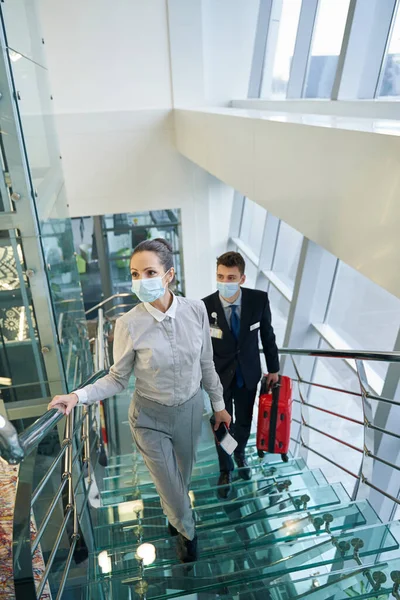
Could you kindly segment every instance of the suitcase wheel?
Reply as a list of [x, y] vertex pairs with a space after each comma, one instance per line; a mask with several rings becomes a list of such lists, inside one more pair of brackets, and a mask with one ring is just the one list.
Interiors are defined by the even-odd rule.
[[281, 454], [281, 458], [283, 462], [287, 463], [289, 460], [289, 458], [287, 454]]
[[258, 456], [259, 458], [263, 458], [265, 453], [264, 452], [263, 450], [258, 450]]

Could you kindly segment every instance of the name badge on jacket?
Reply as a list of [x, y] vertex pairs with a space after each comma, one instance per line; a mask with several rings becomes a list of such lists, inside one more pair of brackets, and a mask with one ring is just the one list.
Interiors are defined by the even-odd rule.
[[250, 331], [253, 331], [260, 328], [260, 322], [257, 322], [250, 326]]
[[212, 338], [218, 339], [222, 339], [223, 337], [223, 333], [221, 329], [219, 327], [215, 326], [211, 326], [210, 329], [210, 333]]

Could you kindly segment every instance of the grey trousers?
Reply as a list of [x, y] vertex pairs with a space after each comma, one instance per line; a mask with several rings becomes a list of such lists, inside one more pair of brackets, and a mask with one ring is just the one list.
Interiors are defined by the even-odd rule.
[[172, 407], [163, 405], [144, 398], [135, 391], [129, 411], [129, 422], [134, 440], [140, 452], [149, 471], [160, 498], [162, 509], [169, 521], [182, 535], [191, 540], [195, 534], [195, 525], [189, 496], [188, 494], [192, 471], [196, 458], [196, 453], [201, 431], [203, 410], [204, 403], [202, 390], [200, 389], [194, 396], [181, 405]]

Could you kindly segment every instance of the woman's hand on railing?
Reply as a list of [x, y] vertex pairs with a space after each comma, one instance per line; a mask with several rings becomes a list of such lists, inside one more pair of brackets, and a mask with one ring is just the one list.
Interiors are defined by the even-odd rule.
[[55, 396], [48, 406], [48, 410], [53, 408], [57, 409], [65, 415], [69, 415], [78, 402], [78, 396], [74, 393], [66, 395], [59, 395]]

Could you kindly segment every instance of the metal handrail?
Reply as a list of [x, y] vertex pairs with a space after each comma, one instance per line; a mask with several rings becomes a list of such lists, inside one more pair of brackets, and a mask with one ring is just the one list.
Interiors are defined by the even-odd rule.
[[295, 356], [302, 356], [334, 358], [353, 360], [362, 360], [388, 362], [400, 362], [400, 352], [385, 352], [361, 350], [345, 350], [303, 349], [282, 348], [278, 350], [280, 354]]
[[132, 297], [132, 293], [126, 292], [122, 292], [113, 295], [105, 299], [93, 307], [87, 310], [85, 313], [87, 315], [98, 309], [103, 307], [104, 305], [113, 300], [116, 298], [128, 297]]
[[[39, 547], [44, 533], [62, 496], [64, 503], [64, 517], [40, 581], [36, 590], [37, 598], [41, 596], [47, 584], [51, 567], [69, 521], [72, 517], [72, 533], [70, 537], [70, 550], [65, 565], [56, 600], [60, 600], [63, 593], [75, 549], [80, 536], [78, 508], [76, 502], [76, 493], [83, 480], [83, 474], [87, 468], [88, 480], [85, 492], [85, 504], [88, 498], [92, 480], [90, 458], [94, 446], [90, 444], [91, 418], [91, 407], [85, 406], [75, 425], [75, 409], [66, 417], [64, 440], [60, 450], [37, 487], [33, 489], [33, 469], [35, 461], [35, 450], [48, 433], [57, 425], [64, 415], [55, 409], [49, 410], [32, 425], [18, 436], [10, 422], [4, 419], [4, 426], [0, 423], [0, 455], [11, 464], [22, 463], [19, 473], [14, 513], [18, 518], [14, 519], [13, 537], [15, 541], [13, 553], [13, 567], [16, 598], [25, 598], [27, 587], [35, 588], [31, 558]], [[31, 511], [45, 486], [62, 461], [62, 475], [60, 484], [37, 531], [35, 539], [32, 543], [29, 534]], [[108, 369], [102, 369], [87, 379], [78, 389], [93, 383], [108, 373]], [[82, 460], [81, 472], [74, 486], [73, 481], [73, 468], [80, 456]], [[80, 433], [81, 440], [74, 455], [73, 437]], [[24, 582], [21, 588], [16, 582]], [[31, 565], [27, 570], [27, 564]]]
[[[373, 432], [377, 431], [400, 440], [400, 435], [392, 431], [379, 427], [373, 423], [374, 414], [370, 405], [370, 400], [379, 401], [398, 406], [399, 402], [371, 394], [363, 361], [400, 362], [400, 352], [381, 352], [350, 350], [316, 350], [283, 348], [278, 353], [290, 355], [296, 375], [294, 380], [298, 385], [300, 400], [294, 399], [300, 406], [301, 419], [292, 418], [299, 426], [298, 438], [291, 441], [307, 451], [311, 452], [355, 478], [356, 482], [351, 499], [356, 500], [359, 496], [360, 487], [365, 486], [379, 493], [390, 500], [396, 505], [400, 505], [400, 499], [372, 483], [371, 479], [375, 460], [399, 472], [399, 466], [373, 453], [374, 443]], [[359, 383], [360, 391], [343, 390], [332, 386], [319, 384], [303, 379], [295, 360], [294, 356], [310, 356], [316, 358], [332, 358], [348, 360], [354, 360]], [[301, 390], [302, 386], [322, 388], [340, 393], [350, 394], [361, 398], [363, 416], [360, 420], [340, 414], [326, 408], [310, 403]], [[309, 419], [308, 409], [314, 409], [351, 422], [363, 428], [363, 442], [361, 449], [337, 437], [310, 424]], [[308, 431], [314, 431], [361, 454], [361, 463], [358, 474], [351, 471], [346, 467], [312, 447], [308, 440]]]
[[[63, 414], [56, 409], [50, 409], [25, 430], [18, 436], [14, 427], [9, 421], [3, 418], [0, 422], [0, 456], [10, 464], [18, 464], [36, 448], [45, 437], [64, 416]], [[80, 389], [85, 386], [93, 383], [108, 373], [105, 369], [97, 372], [90, 377], [76, 389]]]

